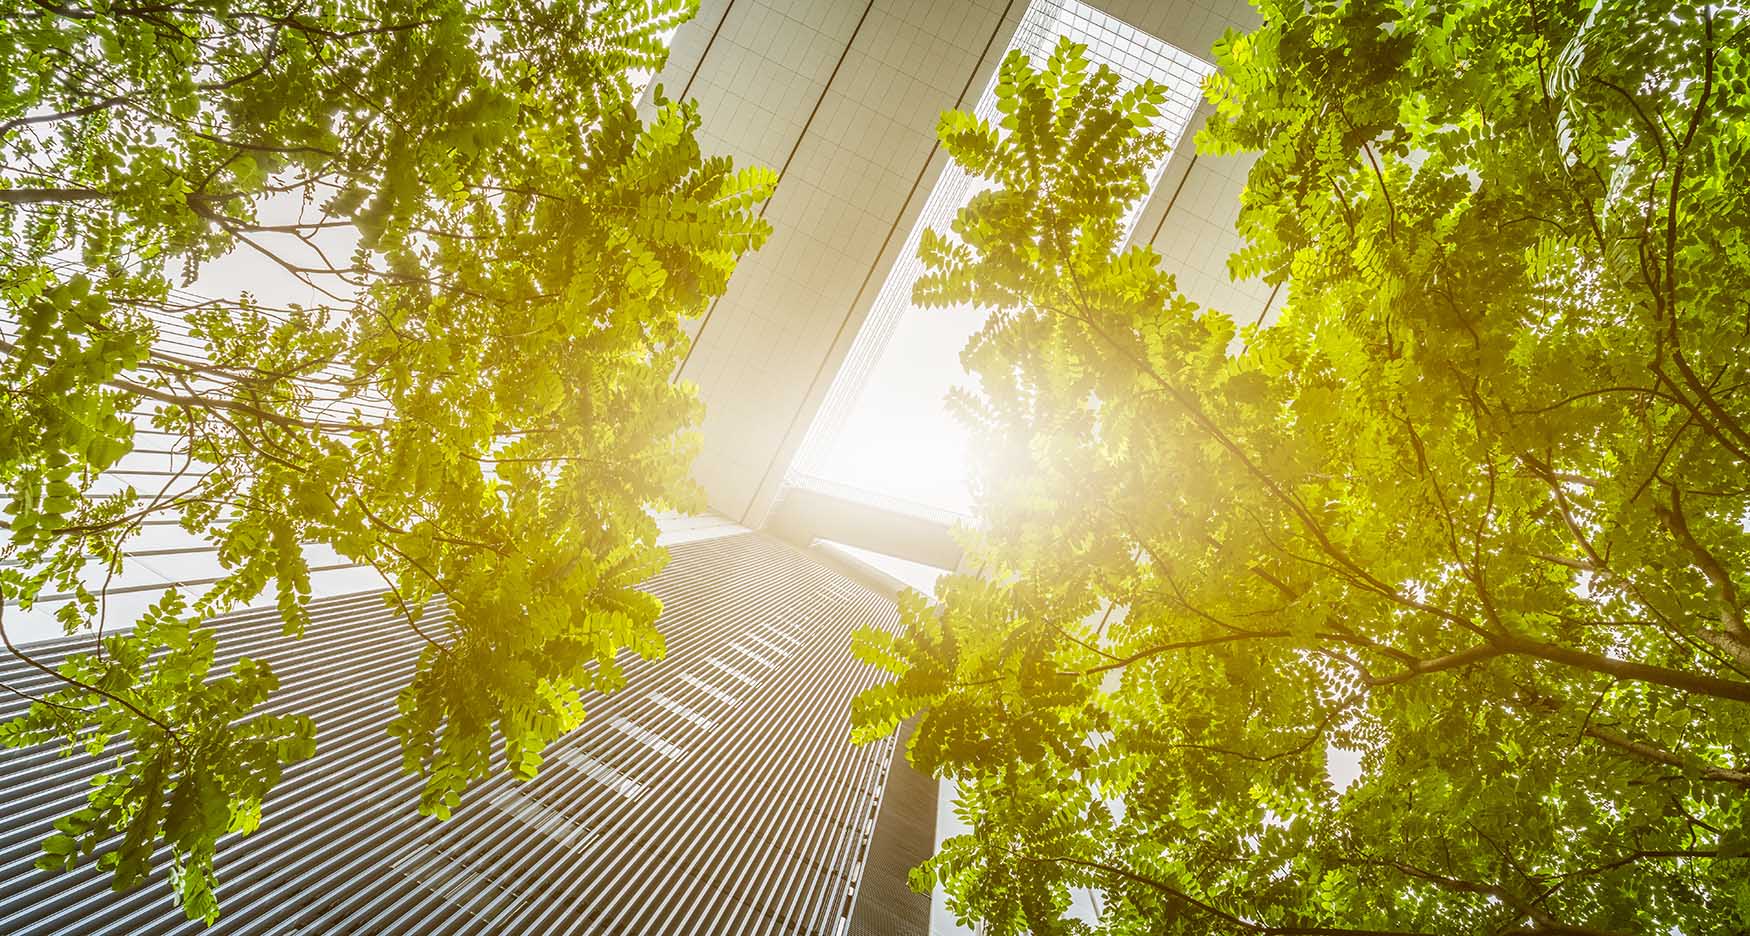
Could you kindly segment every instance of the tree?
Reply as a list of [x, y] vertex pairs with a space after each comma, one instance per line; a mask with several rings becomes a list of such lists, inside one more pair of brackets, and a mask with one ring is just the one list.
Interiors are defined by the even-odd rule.
[[[857, 735], [870, 739], [919, 714], [909, 756], [920, 768], [955, 780], [971, 834], [950, 839], [913, 879], [945, 886], [955, 913], [1003, 933], [1095, 932], [1086, 921], [1062, 920], [1074, 888], [1101, 894], [1101, 932], [1269, 934], [1725, 933], [1750, 925], [1750, 629], [1746, 623], [1750, 446], [1750, 154], [1749, 21], [1739, 8], [1645, 0], [1262, 3], [1259, 30], [1223, 38], [1206, 92], [1217, 110], [1198, 143], [1209, 152], [1257, 151], [1238, 225], [1248, 242], [1229, 268], [1287, 285], [1289, 300], [1273, 325], [1246, 324], [1190, 303], [1148, 249], [1121, 246], [1119, 220], [1158, 144], [1141, 131], [1156, 91], [1125, 93], [1066, 44], [1040, 72], [1011, 57], [1000, 72], [1001, 126], [947, 113], [939, 137], [959, 163], [993, 184], [925, 245], [920, 302], [980, 304], [991, 316], [962, 355], [980, 390], [956, 398], [982, 450], [976, 549], [984, 574], [944, 577], [933, 602], [908, 598], [902, 635], [861, 634], [858, 653], [898, 676], [858, 700]], [[1359, 753], [1360, 777], [1339, 790], [1326, 763], [1334, 749]]]
[[[420, 810], [447, 818], [467, 786], [497, 768], [531, 778], [545, 746], [584, 717], [579, 692], [620, 686], [619, 652], [660, 656], [659, 602], [637, 586], [665, 562], [649, 509], [699, 506], [689, 471], [699, 406], [691, 387], [668, 381], [687, 340], [680, 325], [722, 291], [737, 258], [769, 233], [751, 209], [772, 190], [773, 174], [700, 156], [695, 106], [659, 98], [648, 124], [634, 110], [634, 76], [661, 67], [664, 34], [694, 12], [689, 0], [628, 0], [530, 5], [502, 0], [295, 3], [273, 0], [138, 6], [105, 0], [87, 5], [44, 2], [0, 16], [0, 230], [0, 304], [8, 318], [1, 348], [0, 479], [8, 495], [0, 612], [58, 590], [76, 594], [57, 614], [69, 633], [95, 632], [98, 646], [57, 669], [63, 686], [0, 731], [12, 746], [53, 741], [96, 754], [125, 738], [115, 770], [44, 844], [43, 868], [67, 868], [93, 851], [121, 889], [139, 883], [167, 850], [177, 895], [191, 918], [215, 919], [213, 848], [221, 833], [250, 831], [284, 766], [312, 754], [315, 730], [307, 717], [258, 714], [277, 677], [258, 660], [215, 674], [210, 616], [256, 598], [271, 582], [289, 635], [303, 630], [310, 590], [305, 544], [322, 544], [383, 574], [389, 603], [428, 642], [390, 728], [424, 785]], [[199, 598], [168, 590], [129, 630], [104, 629], [105, 589], [142, 524], [164, 516], [215, 547], [226, 574]], [[253, 297], [190, 298], [184, 291], [207, 262], [241, 249], [299, 279], [319, 301], [276, 308]], [[159, 490], [98, 490], [147, 424], [182, 466]]]

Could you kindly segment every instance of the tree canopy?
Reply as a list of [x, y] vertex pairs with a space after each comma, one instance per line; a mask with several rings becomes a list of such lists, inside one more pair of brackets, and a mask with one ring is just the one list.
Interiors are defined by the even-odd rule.
[[[659, 602], [636, 587], [665, 562], [650, 510], [700, 504], [689, 470], [700, 406], [690, 386], [669, 382], [686, 340], [681, 324], [722, 291], [736, 260], [769, 232], [752, 208], [771, 192], [774, 175], [700, 154], [695, 106], [658, 98], [648, 122], [635, 111], [636, 79], [661, 67], [665, 34], [694, 12], [691, 0], [522, 3], [511, 0], [346, 0], [315, 5], [278, 0], [138, 5], [101, 1], [26, 5], [0, 15], [0, 352], [0, 484], [6, 494], [0, 612], [66, 593], [56, 613], [69, 634], [93, 634], [97, 646], [58, 668], [61, 688], [0, 729], [0, 743], [120, 752], [86, 807], [60, 820], [38, 866], [65, 869], [92, 853], [125, 889], [168, 856], [175, 892], [191, 918], [215, 919], [213, 844], [223, 832], [249, 832], [284, 766], [313, 753], [314, 726], [298, 714], [262, 714], [277, 676], [259, 660], [212, 672], [216, 635], [203, 622], [272, 588], [290, 634], [303, 628], [310, 591], [309, 543], [382, 573], [388, 604], [428, 641], [392, 724], [409, 770], [425, 777], [420, 810], [445, 818], [469, 784], [498, 768], [532, 777], [544, 746], [584, 717], [579, 691], [617, 688], [621, 650], [660, 656]], [[105, 620], [106, 589], [145, 524], [170, 522], [215, 550], [224, 574], [200, 596], [170, 589], [134, 622]], [[236, 251], [295, 279], [314, 299], [302, 305], [188, 293], [204, 265]], [[113, 470], [135, 451], [154, 451], [177, 467], [141, 490]]]
[[[1067, 43], [1041, 69], [1013, 56], [1001, 68], [999, 126], [949, 112], [939, 134], [952, 157], [992, 185], [924, 246], [919, 302], [979, 304], [990, 315], [962, 356], [977, 385], [955, 399], [978, 440], [976, 574], [944, 577], [933, 600], [907, 598], [902, 635], [861, 634], [858, 653], [898, 677], [858, 700], [858, 736], [875, 738], [916, 714], [912, 763], [955, 782], [970, 834], [949, 839], [913, 880], [945, 887], [954, 912], [993, 931], [1279, 934], [1725, 933], [1750, 928], [1750, 472], [1750, 20], [1739, 7], [1657, 0], [1258, 1], [1262, 27], [1218, 43], [1203, 151], [1258, 153], [1245, 190], [1231, 272], [1284, 284], [1288, 302], [1269, 325], [1194, 306], [1149, 249], [1121, 244], [1120, 220], [1160, 143], [1143, 131], [1160, 88], [1124, 90]], [[1357, 752], [1360, 776], [1340, 789], [1327, 771], [1333, 750]], [[1065, 917], [1075, 891], [1098, 893], [1099, 923]]]

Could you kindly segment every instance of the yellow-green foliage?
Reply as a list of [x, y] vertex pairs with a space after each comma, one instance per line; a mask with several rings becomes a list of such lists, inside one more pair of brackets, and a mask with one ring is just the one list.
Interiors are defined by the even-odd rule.
[[[512, 0], [345, 0], [321, 4], [244, 0], [150, 8], [101, 3], [29, 4], [0, 20], [0, 309], [18, 324], [0, 351], [0, 485], [7, 493], [0, 612], [59, 590], [77, 594], [59, 613], [70, 634], [99, 622], [103, 591], [82, 572], [116, 568], [143, 521], [168, 516], [215, 547], [225, 576], [196, 602], [170, 592], [141, 620], [60, 668], [67, 685], [0, 730], [0, 742], [102, 747], [113, 735], [131, 742], [115, 770], [46, 844], [42, 867], [68, 867], [116, 835], [123, 843], [98, 858], [126, 888], [151, 873], [154, 849], [168, 844], [176, 893], [191, 917], [214, 919], [212, 848], [220, 833], [252, 829], [283, 764], [311, 756], [316, 738], [308, 718], [254, 714], [277, 684], [266, 664], [245, 661], [209, 682], [214, 636], [201, 622], [273, 588], [289, 634], [303, 631], [311, 585], [303, 544], [325, 544], [392, 583], [387, 600], [428, 642], [392, 726], [409, 770], [425, 777], [420, 809], [444, 818], [470, 783], [489, 774], [495, 735], [512, 774], [531, 777], [543, 747], [583, 718], [578, 692], [619, 687], [618, 652], [660, 657], [659, 602], [636, 587], [664, 564], [650, 510], [699, 505], [689, 471], [699, 406], [690, 386], [669, 383], [687, 341], [681, 325], [723, 291], [737, 258], [769, 233], [753, 207], [771, 193], [774, 175], [700, 154], [694, 105], [658, 99], [648, 124], [635, 113], [631, 74], [661, 67], [664, 34], [693, 13], [691, 0], [523, 3]], [[190, 304], [173, 287], [233, 250], [262, 255], [308, 285], [320, 304], [269, 309], [247, 296]], [[160, 489], [96, 496], [97, 475], [134, 447], [133, 411], [147, 406], [188, 469]], [[321, 239], [331, 227], [357, 231], [357, 251], [322, 261], [284, 246], [292, 235]], [[257, 215], [269, 198], [304, 204], [300, 222], [265, 224]], [[165, 342], [168, 323], [187, 327], [205, 354]]]
[[[971, 834], [952, 839], [913, 881], [943, 884], [957, 913], [1002, 933], [1728, 933], [1750, 928], [1750, 628], [1746, 621], [1750, 455], [1750, 71], [1741, 9], [1661, 1], [1262, 2], [1260, 30], [1219, 43], [1206, 152], [1258, 151], [1244, 195], [1234, 272], [1285, 284], [1279, 321], [1260, 328], [1189, 303], [1152, 252], [1120, 248], [1118, 222], [1154, 152], [1135, 129], [1140, 106], [1060, 50], [1042, 73], [1013, 58], [1002, 69], [1005, 133], [948, 114], [941, 137], [955, 158], [994, 184], [925, 246], [921, 301], [982, 304], [992, 317], [962, 356], [981, 392], [960, 397], [979, 450], [977, 576], [946, 578], [934, 602], [908, 601], [899, 638], [866, 637], [865, 659], [898, 675], [857, 707], [863, 738], [921, 712], [910, 754], [919, 767], [956, 780]], [[1330, 750], [1360, 752], [1361, 776], [1343, 792], [1326, 779]], [[1099, 890], [1100, 925], [1062, 918], [1073, 887]]]

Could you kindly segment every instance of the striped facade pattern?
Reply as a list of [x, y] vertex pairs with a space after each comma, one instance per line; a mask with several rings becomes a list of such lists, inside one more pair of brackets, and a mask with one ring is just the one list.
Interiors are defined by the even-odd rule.
[[[525, 784], [500, 776], [471, 790], [456, 818], [442, 824], [414, 812], [418, 779], [401, 774], [397, 744], [382, 731], [418, 654], [418, 640], [369, 593], [318, 600], [305, 637], [286, 641], [272, 611], [241, 612], [221, 620], [218, 671], [243, 654], [269, 660], [282, 680], [273, 710], [310, 712], [318, 723], [318, 754], [293, 768], [267, 803], [259, 832], [222, 841], [217, 862], [223, 915], [213, 933], [708, 933], [837, 934], [848, 928], [893, 754], [892, 740], [857, 748], [848, 743], [849, 700], [876, 677], [848, 653], [849, 634], [859, 626], [896, 627], [893, 602], [797, 549], [759, 534], [741, 534], [672, 546], [673, 562], [647, 586], [663, 599], [668, 658], [653, 663], [625, 656], [626, 688], [592, 700], [586, 723], [550, 748], [538, 778]], [[38, 872], [31, 865], [53, 819], [78, 807], [103, 759], [63, 758], [47, 746], [0, 754], [0, 933], [200, 933], [169, 900], [164, 868], [142, 888], [119, 896], [89, 864], [69, 874]], [[46, 691], [48, 680], [9, 660], [0, 664], [0, 681], [27, 692]], [[51, 662], [74, 645], [65, 641], [36, 644], [33, 655]], [[23, 702], [0, 698], [0, 718], [18, 713]]]

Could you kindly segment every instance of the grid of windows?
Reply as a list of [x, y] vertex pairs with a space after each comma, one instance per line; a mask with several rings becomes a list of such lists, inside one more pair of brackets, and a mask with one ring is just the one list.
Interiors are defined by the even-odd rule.
[[645, 787], [615, 768], [573, 748], [564, 748], [554, 756], [555, 761], [566, 765], [607, 787], [626, 799], [635, 799], [644, 792]]
[[[908, 318], [942, 313], [917, 310], [910, 302], [912, 284], [923, 271], [916, 252], [924, 229], [946, 230], [955, 213], [977, 192], [980, 182], [952, 163], [944, 169], [907, 238], [790, 469], [791, 480], [815, 479], [848, 482], [854, 487], [869, 489], [867, 479], [847, 475], [846, 462], [857, 456], [844, 450], [845, 428], [863, 410], [888, 404], [866, 393], [877, 370], [917, 368], [916, 360], [895, 360], [892, 340]], [[1061, 36], [1085, 45], [1091, 64], [1112, 66], [1126, 87], [1147, 78], [1167, 86], [1168, 98], [1154, 127], [1176, 145], [1200, 100], [1200, 83], [1213, 66], [1078, 0], [1032, 0], [1007, 48], [1022, 51], [1038, 64], [1048, 57]], [[994, 77], [974, 108], [978, 117], [992, 119], [996, 113]], [[951, 374], [913, 375], [920, 379], [951, 383], [961, 375], [956, 368]], [[916, 491], [869, 490], [873, 493], [924, 500]], [[1149, 170], [1151, 183], [1157, 183], [1168, 161], [1165, 157]], [[1132, 207], [1125, 226], [1133, 225], [1144, 204], [1140, 201]], [[930, 507], [956, 509], [963, 505], [937, 499]]]

